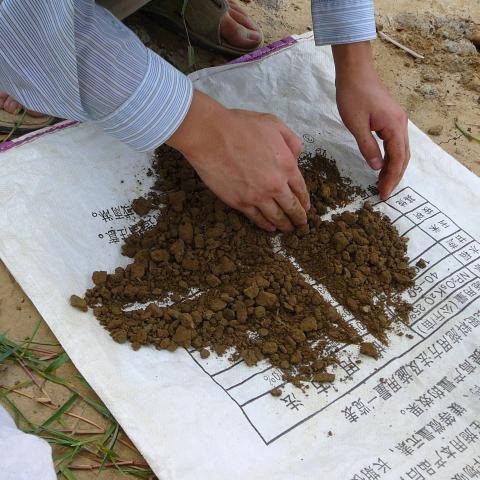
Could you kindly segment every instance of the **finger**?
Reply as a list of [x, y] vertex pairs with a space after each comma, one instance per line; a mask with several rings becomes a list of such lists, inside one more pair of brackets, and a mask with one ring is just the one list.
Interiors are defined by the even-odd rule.
[[291, 190], [296, 196], [300, 202], [304, 210], [308, 212], [311, 207], [311, 203], [309, 193], [304, 179], [298, 167], [295, 172], [289, 179], [288, 184]]
[[299, 136], [294, 132], [280, 119], [276, 116], [270, 113], [263, 113], [263, 116], [276, 124], [276, 126], [279, 130], [285, 142], [289, 148], [295, 158], [297, 158], [301, 152], [303, 148], [303, 143]]
[[288, 217], [274, 199], [271, 199], [257, 206], [265, 218], [278, 229], [284, 232], [291, 232], [295, 229]]
[[275, 196], [275, 201], [287, 216], [292, 224], [298, 226], [305, 225], [307, 222], [307, 215], [305, 209], [302, 205], [297, 197], [290, 188], [286, 186], [285, 190], [282, 194]]
[[393, 130], [393, 131], [382, 133], [384, 138], [385, 158], [385, 165], [380, 173], [378, 186], [380, 193], [380, 197], [383, 201], [388, 197], [399, 182], [402, 176], [404, 169], [404, 164], [406, 160], [406, 151], [405, 136], [403, 131]]
[[405, 129], [405, 142], [406, 156], [406, 160], [405, 160], [403, 169], [402, 174], [402, 178], [408, 166], [410, 159], [411, 156], [409, 142], [408, 123], [407, 121], [407, 125]]
[[267, 220], [265, 218], [261, 212], [255, 207], [249, 207], [242, 210], [243, 213], [254, 223], [261, 228], [268, 231], [272, 231], [272, 232], [276, 230], [275, 226]]
[[385, 162], [383, 158], [377, 141], [368, 127], [357, 132], [353, 132], [359, 149], [362, 155], [365, 159], [368, 165], [374, 170], [378, 170], [382, 169], [385, 164]]
[[301, 152], [303, 148], [303, 143], [299, 136], [297, 135], [289, 128], [284, 124], [280, 122], [280, 132], [290, 150], [295, 158], [297, 159]]

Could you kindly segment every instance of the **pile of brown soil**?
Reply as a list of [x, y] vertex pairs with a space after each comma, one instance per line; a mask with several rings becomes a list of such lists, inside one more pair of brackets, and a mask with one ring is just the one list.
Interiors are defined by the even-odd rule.
[[[243, 359], [249, 366], [265, 359], [284, 373], [285, 378], [294, 381], [332, 381], [334, 376], [325, 372], [326, 366], [335, 362], [335, 356], [325, 352], [329, 341], [362, 344], [362, 339], [303, 277], [282, 252], [277, 252], [273, 246], [274, 235], [260, 230], [239, 214], [226, 206], [209, 191], [181, 155], [166, 146], [158, 150], [154, 168], [157, 180], [148, 202], [148, 209], [160, 209], [159, 221], [153, 229], [132, 235], [124, 242], [123, 253], [134, 261], [125, 268], [118, 267], [114, 273], [94, 272], [92, 278], [95, 286], [86, 292], [85, 299], [100, 322], [117, 342], [130, 341], [134, 349], [149, 344], [172, 351], [179, 347], [195, 347], [205, 359], [212, 350], [221, 355], [228, 351], [231, 360]], [[397, 297], [400, 292], [412, 284], [413, 270], [408, 268], [404, 243], [388, 220], [365, 206], [357, 213], [344, 213], [327, 222], [319, 218], [327, 209], [344, 205], [361, 191], [341, 177], [332, 160], [318, 156], [305, 162], [304, 172], [311, 194], [313, 207], [309, 213], [309, 225], [281, 239], [281, 243], [288, 253], [296, 258], [307, 272], [327, 286], [339, 301], [347, 305], [377, 338], [386, 342], [385, 331], [391, 324], [383, 310], [387, 306], [398, 309], [405, 319], [407, 308]], [[365, 343], [362, 352], [376, 356]], [[136, 302], [143, 304], [142, 308], [130, 308]]]
[[311, 217], [309, 230], [283, 237], [283, 244], [286, 250], [313, 279], [324, 285], [337, 301], [348, 309], [366, 327], [369, 332], [381, 340], [386, 342], [385, 331], [391, 323], [386, 312], [391, 312], [404, 321], [408, 320], [409, 306], [399, 300], [399, 293], [412, 286], [414, 272], [405, 257], [406, 249], [406, 239], [398, 236], [398, 232], [385, 216], [373, 211], [370, 204], [366, 203], [361, 209], [354, 213], [348, 212], [333, 216], [330, 222], [321, 221], [318, 215]]

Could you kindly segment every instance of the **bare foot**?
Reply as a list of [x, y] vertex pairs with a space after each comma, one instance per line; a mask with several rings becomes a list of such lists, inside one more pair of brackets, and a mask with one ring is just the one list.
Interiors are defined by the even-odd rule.
[[229, 8], [228, 12], [222, 17], [220, 24], [220, 32], [222, 37], [231, 45], [240, 48], [249, 49], [254, 48], [260, 44], [262, 37], [259, 28], [241, 7], [237, 4], [235, 0], [228, 0]]
[[[15, 99], [4, 92], [0, 92], [0, 108], [9, 113], [15, 115], [20, 113], [23, 108]], [[30, 110], [26, 110], [28, 114], [33, 117], [41, 117], [45, 115], [43, 113], [35, 112]]]

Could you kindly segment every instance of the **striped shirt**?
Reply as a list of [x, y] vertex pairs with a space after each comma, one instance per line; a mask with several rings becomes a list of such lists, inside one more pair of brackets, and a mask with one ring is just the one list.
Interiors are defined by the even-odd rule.
[[[93, 123], [103, 130], [139, 151], [148, 151], [162, 144], [175, 132], [187, 113], [192, 99], [192, 83], [186, 76], [141, 43], [137, 36], [110, 13], [92, 0], [0, 0], [0, 91], [6, 91], [27, 108], [62, 118]], [[372, 0], [313, 0], [312, 9], [316, 44], [332, 44], [349, 43], [372, 39], [375, 35]]]

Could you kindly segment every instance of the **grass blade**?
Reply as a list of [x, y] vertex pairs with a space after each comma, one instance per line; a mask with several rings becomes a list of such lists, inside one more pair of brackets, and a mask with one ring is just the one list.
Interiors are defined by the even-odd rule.
[[188, 62], [188, 68], [191, 69], [193, 68], [196, 62], [195, 51], [192, 45], [189, 44], [187, 48]]
[[15, 416], [15, 422], [18, 426], [20, 422], [19, 421], [21, 418], [30, 428], [34, 428], [34, 424], [28, 419], [27, 418], [16, 405], [15, 402], [7, 397], [5, 397], [5, 400], [13, 411]]
[[65, 480], [78, 480], [76, 476], [74, 474], [68, 467], [69, 466], [64, 466], [60, 469], [60, 473], [67, 479]]
[[46, 427], [55, 421], [59, 420], [63, 415], [66, 412], [72, 407], [79, 397], [78, 393], [75, 393], [52, 415], [41, 425], [37, 428], [35, 433], [38, 433]]
[[70, 360], [68, 356], [64, 351], [63, 353], [50, 363], [44, 371], [45, 373], [49, 373], [56, 370], [61, 366]]
[[7, 347], [5, 348], [5, 352], [1, 355], [0, 356], [0, 363], [4, 362], [7, 359], [13, 355], [19, 350], [20, 346], [19, 345], [13, 348]]
[[41, 324], [41, 320], [39, 319], [36, 324], [34, 328], [34, 330], [32, 334], [29, 338], [24, 346], [27, 351], [31, 343], [34, 339], [36, 335], [37, 334]]
[[478, 138], [474, 136], [466, 130], [459, 125], [457, 119], [455, 119], [455, 126], [470, 143], [472, 141], [477, 143], [480, 144], [480, 138]]

